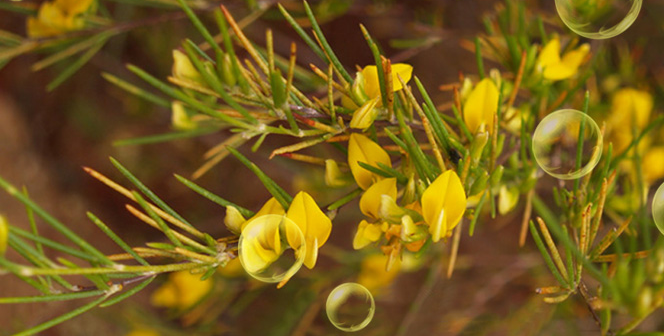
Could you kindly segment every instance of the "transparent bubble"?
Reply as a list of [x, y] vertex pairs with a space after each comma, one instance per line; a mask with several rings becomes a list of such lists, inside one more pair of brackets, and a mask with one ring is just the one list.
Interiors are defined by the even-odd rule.
[[652, 204], [652, 211], [653, 219], [657, 227], [662, 234], [664, 234], [664, 182], [657, 190], [654, 196]]
[[375, 303], [372, 294], [362, 285], [355, 283], [345, 283], [336, 287], [329, 295], [326, 304], [326, 309], [327, 315], [331, 323], [337, 328], [343, 331], [350, 332], [358, 331], [366, 327], [371, 321], [374, 315], [375, 309]]
[[[599, 127], [592, 118], [580, 111], [569, 109], [564, 109], [553, 112], [541, 120], [533, 135], [532, 142], [533, 154], [538, 165], [547, 173], [559, 179], [568, 180], [579, 178], [589, 173], [598, 163], [601, 156], [603, 140]], [[582, 129], [583, 141], [580, 143]], [[577, 165], [577, 155], [580, 161]]]
[[636, 19], [640, 11], [642, 4], [642, 0], [555, 0], [556, 8], [561, 19], [572, 31], [584, 37], [592, 39], [605, 39], [613, 37], [620, 34], [629, 28]]
[[252, 220], [243, 228], [238, 245], [238, 251], [240, 262], [247, 273], [258, 280], [270, 283], [276, 283], [293, 276], [302, 266], [306, 252], [306, 247], [303, 233], [297, 224], [284, 216], [276, 215], [263, 215]]

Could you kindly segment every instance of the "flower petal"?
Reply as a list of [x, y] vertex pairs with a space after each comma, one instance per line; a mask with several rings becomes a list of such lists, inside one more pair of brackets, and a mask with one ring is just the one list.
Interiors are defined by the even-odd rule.
[[373, 98], [362, 105], [361, 107], [354, 111], [353, 116], [350, 123], [350, 128], [361, 129], [365, 129], [371, 126], [377, 116], [379, 111], [375, 107], [380, 100], [377, 98]]
[[359, 203], [361, 212], [365, 215], [374, 219], [380, 218], [379, 214], [381, 203], [381, 196], [386, 195], [396, 200], [397, 195], [396, 178], [386, 178], [370, 186], [362, 196]]
[[354, 237], [353, 244], [354, 249], [358, 250], [370, 244], [370, 243], [378, 241], [382, 235], [381, 225], [368, 223], [366, 220], [362, 220], [358, 226], [358, 229]]
[[477, 132], [483, 124], [488, 131], [492, 130], [494, 115], [497, 111], [498, 106], [499, 92], [492, 80], [488, 78], [485, 78], [477, 84], [473, 90], [469, 95], [464, 107], [464, 120], [469, 129], [473, 134]]
[[233, 206], [226, 206], [226, 214], [224, 219], [224, 223], [229, 230], [234, 233], [237, 234], [241, 233], [241, 229], [243, 225], [246, 221], [238, 209]]
[[322, 246], [327, 240], [331, 232], [332, 226], [331, 220], [328, 218], [318, 206], [313, 198], [308, 193], [301, 191], [296, 195], [291, 204], [286, 216], [297, 224], [300, 228], [305, 236], [305, 240], [310, 241], [317, 239], [318, 243], [318, 247]]
[[241, 229], [243, 230], [249, 222], [261, 216], [270, 214], [277, 215], [284, 215], [285, 211], [279, 202], [278, 202], [274, 197], [270, 198], [256, 214], [249, 219], [243, 223]]
[[[364, 80], [364, 91], [369, 98], [373, 98], [380, 97], [380, 86], [378, 77], [377, 68], [375, 65], [369, 65], [363, 68], [362, 73]], [[401, 90], [403, 87], [397, 76], [400, 76], [402, 80], [406, 83], [411, 79], [413, 68], [411, 65], [402, 63], [392, 64], [392, 69], [391, 73], [393, 86], [393, 91]]]
[[560, 42], [558, 38], [553, 38], [544, 46], [539, 55], [537, 59], [537, 63], [538, 67], [542, 68], [542, 69], [554, 64], [558, 64], [561, 62], [560, 55]]
[[373, 182], [383, 178], [361, 167], [358, 162], [362, 162], [377, 167], [377, 163], [382, 163], [388, 166], [391, 166], [389, 155], [376, 143], [372, 141], [367, 137], [361, 134], [353, 133], [350, 137], [348, 148], [348, 162], [353, 176], [359, 187], [365, 190], [370, 187]]
[[466, 195], [462, 184], [456, 172], [449, 170], [439, 176], [425, 191], [422, 196], [422, 214], [426, 223], [430, 226], [429, 230], [432, 235], [432, 240], [436, 242], [443, 237], [456, 226], [465, 212], [466, 204]]

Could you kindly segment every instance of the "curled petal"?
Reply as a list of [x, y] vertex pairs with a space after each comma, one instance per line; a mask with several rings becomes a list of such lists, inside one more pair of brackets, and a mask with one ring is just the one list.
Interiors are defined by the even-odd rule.
[[348, 162], [353, 176], [359, 187], [366, 190], [368, 188], [376, 181], [383, 178], [371, 172], [360, 166], [358, 162], [362, 162], [377, 167], [377, 163], [381, 163], [391, 167], [390, 158], [383, 148], [365, 136], [354, 132], [350, 137], [348, 148]]
[[425, 191], [422, 196], [422, 213], [425, 221], [429, 226], [429, 231], [432, 236], [432, 240], [436, 242], [447, 235], [458, 223], [461, 219], [465, 211], [466, 205], [466, 195], [462, 184], [456, 172], [449, 170], [439, 176]]
[[241, 233], [242, 226], [246, 221], [244, 217], [241, 214], [238, 209], [232, 206], [226, 206], [226, 215], [224, 219], [224, 223], [229, 230], [235, 234]]

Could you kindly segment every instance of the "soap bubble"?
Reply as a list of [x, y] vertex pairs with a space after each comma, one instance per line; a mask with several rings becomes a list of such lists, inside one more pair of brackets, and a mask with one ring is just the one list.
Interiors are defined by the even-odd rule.
[[296, 223], [284, 216], [278, 215], [265, 215], [256, 218], [247, 223], [243, 230], [238, 243], [238, 253], [241, 264], [248, 274], [258, 280], [270, 283], [276, 283], [293, 276], [302, 266], [306, 252], [306, 247], [303, 233]]
[[652, 203], [652, 211], [653, 219], [657, 227], [662, 234], [664, 234], [664, 182], [657, 190], [654, 196]]
[[329, 295], [326, 304], [326, 309], [327, 315], [331, 323], [337, 328], [343, 331], [350, 332], [358, 331], [366, 327], [371, 321], [374, 315], [375, 309], [375, 303], [373, 297], [367, 288], [357, 283], [345, 283], [336, 287]]
[[620, 34], [629, 28], [636, 19], [640, 11], [642, 4], [642, 0], [555, 0], [556, 8], [561, 19], [572, 31], [584, 37], [592, 39], [605, 39], [613, 37]]
[[[534, 157], [539, 166], [547, 173], [559, 179], [568, 180], [579, 178], [589, 173], [598, 163], [601, 156], [603, 139], [599, 127], [592, 118], [580, 111], [569, 109], [564, 109], [553, 112], [541, 120], [532, 137], [532, 146]], [[583, 142], [579, 144], [581, 128], [583, 131]], [[580, 155], [580, 164], [577, 166], [577, 155]]]

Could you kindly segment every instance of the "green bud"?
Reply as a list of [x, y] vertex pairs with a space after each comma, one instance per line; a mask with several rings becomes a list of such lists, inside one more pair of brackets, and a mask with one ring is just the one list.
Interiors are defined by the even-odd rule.
[[489, 174], [485, 171], [483, 171], [479, 177], [474, 181], [471, 187], [469, 195], [475, 195], [483, 191], [486, 187], [487, 183], [489, 179]]
[[286, 100], [286, 89], [285, 84], [281, 75], [281, 71], [279, 69], [275, 69], [270, 75], [270, 82], [272, 93], [273, 100], [275, 107], [280, 108], [285, 104]]
[[192, 119], [185, 107], [183, 103], [179, 101], [172, 101], [172, 109], [171, 122], [174, 129], [181, 130], [192, 130], [197, 128], [197, 123], [194, 121]]
[[411, 174], [408, 180], [404, 193], [402, 197], [402, 204], [406, 205], [412, 203], [417, 200], [417, 196], [416, 198], [417, 193], [415, 181], [414, 176], [414, 174]]
[[485, 132], [480, 132], [476, 134], [471, 144], [470, 150], [472, 163], [474, 167], [480, 160], [482, 156], [483, 151], [489, 139], [489, 135], [488, 131], [483, 131]]
[[491, 177], [490, 184], [492, 188], [496, 188], [500, 182], [501, 181], [504, 170], [504, 166], [500, 165], [495, 168], [495, 169]]

